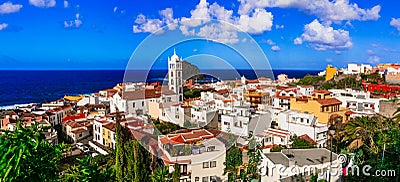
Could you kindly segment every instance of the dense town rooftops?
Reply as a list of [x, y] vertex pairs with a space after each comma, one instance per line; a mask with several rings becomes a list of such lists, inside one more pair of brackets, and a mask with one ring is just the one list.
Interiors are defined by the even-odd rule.
[[205, 139], [214, 138], [214, 135], [210, 132], [206, 130], [202, 129], [198, 130], [193, 130], [188, 132], [176, 133], [169, 134], [160, 137], [160, 142], [163, 144], [176, 144], [189, 143], [193, 143], [204, 140]]

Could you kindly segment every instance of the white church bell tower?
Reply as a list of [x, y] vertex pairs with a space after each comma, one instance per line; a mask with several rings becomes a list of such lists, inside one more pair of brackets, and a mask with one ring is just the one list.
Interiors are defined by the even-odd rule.
[[175, 48], [174, 50], [174, 54], [170, 57], [168, 59], [168, 79], [169, 77], [168, 84], [169, 90], [173, 90], [178, 96], [178, 98], [179, 102], [183, 102], [183, 90], [182, 83], [183, 85], [182, 76], [182, 58], [179, 58], [176, 53]]

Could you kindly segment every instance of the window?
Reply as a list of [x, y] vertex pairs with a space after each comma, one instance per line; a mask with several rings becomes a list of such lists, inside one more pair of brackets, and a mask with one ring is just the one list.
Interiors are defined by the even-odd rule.
[[207, 149], [207, 151], [214, 151], [215, 150], [215, 146], [209, 146]]
[[[203, 168], [209, 168], [209, 162], [203, 162]], [[203, 179], [204, 181], [204, 178]]]
[[212, 168], [216, 167], [216, 161], [211, 161], [210, 164], [210, 168]]
[[216, 182], [217, 181], [217, 177], [215, 176], [210, 176], [210, 182]]
[[171, 77], [173, 77], [173, 72], [171, 70], [170, 74], [171, 72]]
[[198, 182], [199, 181], [199, 177], [195, 177], [195, 182]]
[[135, 108], [135, 102], [132, 103], [133, 108]]
[[142, 101], [142, 108], [144, 105], [144, 101]]
[[208, 182], [208, 177], [203, 177], [202, 180], [202, 182]]

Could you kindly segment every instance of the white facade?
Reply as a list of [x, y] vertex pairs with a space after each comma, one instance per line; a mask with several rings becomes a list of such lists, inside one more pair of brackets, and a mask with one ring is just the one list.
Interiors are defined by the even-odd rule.
[[332, 164], [329, 159], [331, 152], [328, 150], [321, 148], [316, 149], [286, 149], [279, 152], [261, 153], [262, 162], [259, 167], [261, 177], [261, 181], [269, 181], [273, 182], [282, 181], [292, 181], [291, 178], [295, 176], [310, 177], [317, 172], [319, 181], [323, 179], [328, 181], [329, 176], [327, 170], [329, 166], [333, 166], [331, 174], [331, 181], [336, 181], [340, 180], [340, 176], [342, 168], [341, 164], [337, 159], [337, 154], [332, 153]]
[[264, 130], [270, 127], [272, 119], [271, 118], [271, 113], [267, 112], [256, 112], [248, 106], [235, 106], [232, 112], [227, 114], [222, 113], [221, 118], [221, 130], [225, 132], [230, 132], [234, 134], [245, 138], [249, 137], [250, 132], [254, 135], [263, 134]]
[[273, 96], [272, 104], [274, 108], [280, 108], [284, 110], [290, 109], [290, 96], [275, 96], [274, 98]]
[[367, 64], [356, 64], [350, 63], [349, 65], [348, 63], [347, 71], [346, 69], [345, 74], [358, 74], [362, 73], [364, 74], [369, 72], [372, 71], [372, 66]]
[[351, 111], [359, 113], [371, 114], [375, 113], [379, 113], [379, 102], [382, 100], [387, 100], [383, 98], [371, 98], [369, 92], [351, 90], [331, 89], [332, 90], [328, 90], [333, 93], [331, 93], [331, 97], [339, 100], [342, 102], [341, 107], [345, 107], [350, 109]]
[[327, 137], [328, 127], [326, 124], [322, 124], [318, 123], [318, 118], [312, 114], [302, 113], [298, 111], [290, 110], [286, 110], [288, 111], [283, 111], [278, 114], [278, 118], [277, 122], [278, 126], [276, 128], [289, 131], [292, 135], [301, 136], [306, 134], [313, 140], [317, 143], [317, 147], [326, 147], [327, 143]]
[[304, 96], [311, 96], [314, 92], [314, 87], [312, 86], [297, 86], [298, 90], [298, 94]]
[[182, 59], [180, 58], [176, 55], [176, 51], [174, 49], [174, 54], [169, 58], [168, 59], [168, 76], [169, 80], [168, 81], [169, 90], [173, 90], [178, 96], [179, 100], [178, 99], [179, 102], [183, 102], [183, 90], [182, 83], [183, 85], [182, 74]]
[[[196, 130], [185, 133], [182, 133], [159, 136], [158, 141], [159, 148], [162, 150], [165, 155], [164, 161], [169, 167], [169, 171], [173, 172], [175, 163], [179, 164], [179, 168], [181, 175], [180, 181], [205, 181], [209, 182], [214, 180], [219, 181], [225, 181], [227, 176], [223, 174], [225, 166], [224, 165], [226, 153], [225, 144], [216, 138], [211, 133], [206, 130], [201, 130], [207, 132], [207, 135], [198, 134], [200, 135], [194, 134], [200, 137], [193, 138], [189, 136], [197, 131]], [[173, 144], [170, 141], [180, 137], [184, 136], [183, 138], [191, 141], [195, 140], [197, 144], [193, 144], [189, 142], [184, 141]], [[181, 148], [185, 147], [188, 149], [178, 154], [173, 152], [177, 148]]]

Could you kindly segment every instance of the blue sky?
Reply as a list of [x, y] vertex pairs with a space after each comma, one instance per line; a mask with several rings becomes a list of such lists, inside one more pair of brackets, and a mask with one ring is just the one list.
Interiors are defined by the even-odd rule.
[[[400, 14], [397, 9], [400, 3], [395, 1], [361, 0], [356, 1], [340, 0], [333, 1], [325, 0], [242, 0], [236, 1], [220, 0], [216, 1], [158, 0], [124, 0], [94, 1], [72, 0], [0, 0], [0, 69], [124, 69], [136, 48], [152, 33], [157, 32], [149, 46], [137, 55], [158, 54], [157, 60], [146, 60], [144, 55], [139, 61], [161, 62], [158, 67], [164, 66], [166, 57], [173, 53], [173, 47], [177, 48], [178, 54], [183, 57], [195, 57], [196, 64], [202, 64], [202, 59], [195, 54], [205, 55], [204, 68], [210, 68], [210, 60], [214, 54], [224, 52], [224, 48], [213, 44], [226, 44], [233, 47], [258, 43], [273, 69], [307, 69], [316, 70], [323, 69], [327, 64], [342, 67], [350, 62], [371, 64], [391, 62], [397, 63], [400, 59]], [[168, 49], [162, 49], [156, 40], [173, 39], [172, 35], [184, 39], [191, 38], [201, 38], [207, 41], [194, 41], [181, 44], [172, 43]], [[240, 65], [243, 60], [238, 59], [234, 54], [226, 53], [224, 58], [232, 65]], [[211, 24], [207, 19], [221, 20], [228, 23]], [[228, 24], [236, 29], [224, 29], [221, 25]], [[166, 52], [153, 53], [158, 48]], [[163, 31], [155, 32], [163, 26]], [[141, 65], [132, 66], [140, 69]], [[169, 24], [176, 26], [164, 27]], [[197, 18], [204, 18], [200, 22]], [[249, 62], [261, 61], [257, 59]]]

